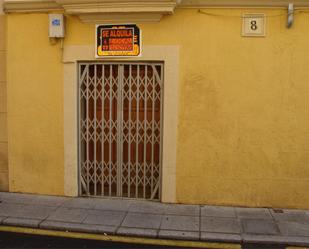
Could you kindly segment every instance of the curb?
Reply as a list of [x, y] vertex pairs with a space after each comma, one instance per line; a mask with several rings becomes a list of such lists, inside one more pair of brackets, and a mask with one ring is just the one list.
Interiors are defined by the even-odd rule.
[[286, 249], [309, 249], [309, 247], [286, 247]]

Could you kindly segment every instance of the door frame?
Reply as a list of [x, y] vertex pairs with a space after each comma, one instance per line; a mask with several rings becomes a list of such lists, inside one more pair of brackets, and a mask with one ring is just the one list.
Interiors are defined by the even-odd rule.
[[[161, 178], [162, 182], [161, 197], [162, 202], [176, 203], [176, 167], [177, 145], [178, 102], [179, 70], [179, 46], [147, 46], [146, 44], [143, 48], [143, 56], [135, 58], [108, 60], [117, 62], [122, 61], [127, 62], [152, 61], [164, 62], [164, 85], [163, 108], [164, 117], [163, 122], [163, 133], [162, 148], [163, 148], [161, 169], [162, 174]], [[78, 119], [78, 94], [79, 90], [78, 83], [78, 63], [81, 61], [87, 61], [92, 62], [101, 60], [94, 58], [94, 46], [71, 46], [64, 46], [63, 53], [63, 84], [64, 130], [64, 194], [67, 196], [78, 196]]]

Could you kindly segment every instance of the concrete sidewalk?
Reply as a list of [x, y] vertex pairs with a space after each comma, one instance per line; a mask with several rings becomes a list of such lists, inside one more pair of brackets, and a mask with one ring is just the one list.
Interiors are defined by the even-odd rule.
[[283, 209], [277, 210], [262, 208], [241, 208], [192, 205], [164, 204], [155, 202], [131, 200], [86, 198], [74, 198], [8, 193], [0, 192], [0, 225], [5, 226], [14, 226], [88, 233], [169, 239], [216, 242], [277, 244], [288, 245], [309, 246], [309, 210], [291, 210]]

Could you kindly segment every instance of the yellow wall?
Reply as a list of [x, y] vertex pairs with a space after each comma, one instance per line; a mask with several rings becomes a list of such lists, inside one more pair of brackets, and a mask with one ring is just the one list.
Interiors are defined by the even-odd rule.
[[6, 80], [6, 18], [2, 11], [2, 6], [3, 0], [0, 0], [0, 191], [8, 191], [8, 155], [7, 124], [7, 106], [6, 85], [7, 87]]
[[[202, 15], [193, 9], [178, 9], [174, 15], [166, 17], [158, 24], [140, 24], [143, 34], [143, 45], [180, 45], [180, 83], [177, 170], [177, 201], [183, 203], [196, 203], [253, 206], [263, 206], [309, 208], [309, 97], [309, 50], [308, 15], [304, 13], [295, 16], [295, 22], [292, 29], [286, 29], [286, 20], [284, 16], [271, 17], [267, 19], [267, 38], [241, 38], [241, 18], [227, 16], [240, 16], [245, 10], [206, 10], [219, 16]], [[8, 16], [8, 86], [10, 187], [10, 191], [36, 192], [54, 194], [63, 194], [63, 95], [61, 53], [59, 45], [51, 46], [48, 40], [48, 16], [44, 14], [13, 14]], [[94, 24], [82, 24], [76, 17], [68, 17], [65, 45], [94, 45]], [[281, 15], [285, 10], [263, 10], [259, 9], [246, 12], [261, 12], [270, 15]]]
[[8, 110], [9, 154], [9, 171], [10, 191], [17, 192], [25, 192], [51, 194], [55, 194], [59, 195], [63, 194], [63, 110], [62, 106], [63, 100], [63, 92], [61, 56], [59, 45], [51, 46], [48, 37], [48, 18], [46, 14], [40, 15], [8, 15], [8, 22]]

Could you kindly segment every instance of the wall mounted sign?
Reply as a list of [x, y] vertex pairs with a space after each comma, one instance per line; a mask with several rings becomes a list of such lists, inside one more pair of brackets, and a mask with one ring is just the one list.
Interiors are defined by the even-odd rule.
[[136, 25], [132, 24], [127, 24], [123, 25], [96, 25], [96, 58], [103, 57], [116, 57], [141, 56], [141, 31]]
[[266, 21], [265, 18], [265, 14], [243, 14], [242, 32], [242, 36], [251, 36], [253, 37], [262, 36], [262, 37], [266, 35], [265, 28]]

